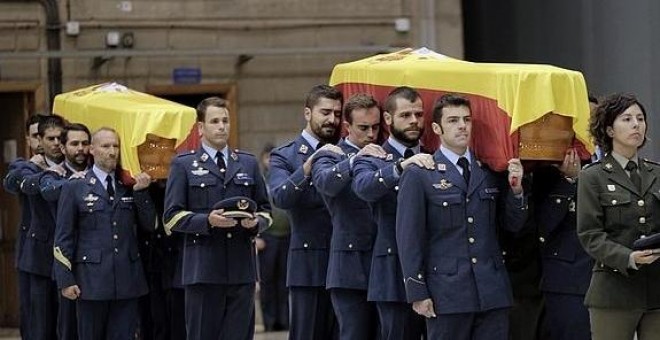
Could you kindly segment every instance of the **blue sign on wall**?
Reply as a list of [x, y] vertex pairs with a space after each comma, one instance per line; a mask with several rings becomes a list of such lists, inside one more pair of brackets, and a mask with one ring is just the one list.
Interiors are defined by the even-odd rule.
[[201, 78], [202, 76], [200, 68], [175, 68], [172, 73], [173, 79], [174, 84], [197, 84], [201, 83]]

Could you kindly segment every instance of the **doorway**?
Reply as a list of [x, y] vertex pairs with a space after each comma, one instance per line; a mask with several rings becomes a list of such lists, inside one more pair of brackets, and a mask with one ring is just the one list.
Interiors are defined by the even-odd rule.
[[[2, 159], [0, 163], [0, 174], [4, 177], [7, 173], [9, 163], [18, 157], [28, 157], [29, 153], [28, 146], [25, 139], [25, 132], [24, 123], [29, 115], [34, 113], [38, 106], [36, 101], [41, 87], [38, 83], [0, 83], [0, 106], [2, 110], [3, 124], [0, 124], [0, 139], [3, 151], [0, 155]], [[17, 273], [14, 263], [15, 242], [17, 237], [21, 214], [19, 202], [16, 196], [7, 192], [3, 189], [0, 193], [0, 327], [19, 327], [19, 305], [17, 281]]]

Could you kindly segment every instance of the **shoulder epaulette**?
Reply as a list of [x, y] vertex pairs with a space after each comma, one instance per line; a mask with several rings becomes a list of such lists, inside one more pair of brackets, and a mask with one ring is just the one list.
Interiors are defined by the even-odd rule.
[[646, 158], [643, 158], [643, 160], [645, 163], [649, 163], [655, 165], [660, 166], [660, 163], [655, 161], [650, 160]]
[[190, 156], [196, 154], [196, 150], [188, 150], [190, 151], [185, 151], [180, 153], [176, 155], [177, 158], [181, 157]]
[[591, 163], [587, 164], [582, 167], [582, 170], [585, 170], [591, 167], [596, 164], [600, 164], [602, 162], [599, 160], [597, 161], [595, 161]]
[[293, 145], [295, 142], [295, 140], [292, 140], [288, 142], [275, 148], [274, 150], [280, 150], [284, 148], [286, 148]]
[[251, 156], [255, 156], [254, 154], [243, 150], [235, 149], [234, 150], [235, 153], [243, 154]]

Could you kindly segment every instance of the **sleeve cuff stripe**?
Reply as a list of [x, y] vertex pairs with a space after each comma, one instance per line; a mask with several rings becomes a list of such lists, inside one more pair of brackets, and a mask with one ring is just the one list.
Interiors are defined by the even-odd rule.
[[72, 266], [70, 260], [64, 255], [59, 247], [54, 247], [54, 255], [55, 259], [66, 267], [67, 267], [70, 272], [72, 270]]
[[180, 212], [174, 215], [165, 225], [165, 231], [167, 235], [171, 235], [171, 231], [176, 225], [179, 221], [179, 220], [188, 215], [192, 214], [192, 212], [188, 211], [180, 211]]
[[259, 216], [260, 216], [267, 220], [269, 228], [272, 225], [273, 221], [270, 213], [264, 212], [257, 212], [256, 215]]

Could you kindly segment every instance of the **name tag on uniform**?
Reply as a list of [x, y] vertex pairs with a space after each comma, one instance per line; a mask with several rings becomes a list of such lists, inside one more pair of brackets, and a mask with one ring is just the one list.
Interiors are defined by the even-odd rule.
[[499, 189], [497, 188], [485, 188], [485, 193], [493, 194], [494, 193], [499, 193]]
[[132, 203], [134, 200], [135, 199], [131, 196], [127, 197], [121, 197], [121, 201], [127, 203]]
[[613, 192], [616, 190], [616, 186], [611, 184], [607, 185], [607, 187], [608, 191]]

